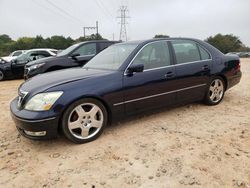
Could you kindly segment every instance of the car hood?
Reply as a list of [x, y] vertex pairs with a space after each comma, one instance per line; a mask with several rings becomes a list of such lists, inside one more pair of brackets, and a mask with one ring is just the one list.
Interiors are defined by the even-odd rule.
[[64, 57], [50, 56], [52, 57], [43, 58], [30, 62], [26, 64], [26, 67], [28, 67], [38, 64], [45, 63], [60, 59], [60, 58], [64, 58]]
[[72, 69], [68, 69], [52, 72], [47, 73], [39, 75], [38, 75], [28, 80], [22, 84], [20, 88], [22, 91], [29, 92], [34, 92], [36, 93], [43, 92], [48, 89], [53, 87], [72, 82], [85, 79], [88, 79], [112, 73], [114, 71], [104, 70], [93, 69], [79, 68], [70, 68]]
[[15, 57], [1, 57], [0, 63], [3, 63], [10, 62], [15, 59], [17, 58]]

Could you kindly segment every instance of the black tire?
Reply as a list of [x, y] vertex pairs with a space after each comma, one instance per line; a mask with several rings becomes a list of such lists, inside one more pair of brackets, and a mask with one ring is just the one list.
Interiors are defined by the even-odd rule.
[[5, 78], [4, 72], [1, 70], [0, 71], [0, 81], [3, 81]]
[[[71, 104], [66, 110], [63, 115], [62, 120], [62, 130], [65, 136], [71, 141], [78, 144], [81, 144], [93, 141], [101, 135], [108, 121], [108, 116], [107, 111], [104, 105], [99, 101], [95, 99], [91, 98], [85, 98], [77, 101]], [[98, 110], [94, 118], [97, 118], [93, 120], [91, 115], [87, 115], [95, 106]], [[84, 138], [82, 135], [83, 130], [86, 130], [84, 129], [89, 129], [88, 134], [92, 134], [90, 133], [93, 132], [93, 136], [88, 137]], [[81, 106], [84, 111], [80, 113], [86, 113], [86, 115], [82, 115], [84, 116], [78, 115], [76, 108], [80, 106]], [[73, 124], [74, 122], [77, 126], [79, 125], [81, 126], [74, 129], [70, 128], [69, 129], [70, 124]], [[101, 126], [97, 128], [95, 127], [91, 127], [92, 125], [90, 124], [94, 125], [93, 121], [99, 122], [97, 123]], [[76, 120], [72, 122], [70, 122], [72, 118], [76, 118]], [[87, 108], [91, 108], [89, 112], [85, 111], [89, 109]], [[102, 121], [98, 121], [97, 117], [98, 118], [103, 120]], [[91, 117], [91, 118], [87, 120], [87, 118]], [[86, 121], [90, 121], [90, 122], [86, 122]]]
[[[218, 76], [214, 77], [213, 77], [210, 82], [207, 89], [204, 100], [204, 103], [211, 106], [219, 104], [223, 99], [225, 92], [225, 84], [224, 79]], [[213, 96], [212, 93], [213, 93], [212, 90], [213, 86], [216, 89], [214, 89], [215, 94]], [[218, 86], [216, 88], [214, 85], [217, 81]], [[215, 95], [216, 93], [217, 97]]]

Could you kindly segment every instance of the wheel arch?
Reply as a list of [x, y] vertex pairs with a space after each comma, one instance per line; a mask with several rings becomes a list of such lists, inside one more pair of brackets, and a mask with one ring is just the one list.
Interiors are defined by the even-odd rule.
[[227, 90], [228, 86], [228, 81], [225, 75], [221, 74], [217, 75], [217, 76], [222, 78], [224, 82], [225, 86], [225, 92]]
[[81, 96], [72, 101], [68, 104], [67, 105], [61, 113], [60, 119], [59, 120], [60, 124], [58, 125], [58, 130], [62, 129], [61, 128], [61, 126], [60, 125], [62, 121], [63, 116], [66, 110], [70, 105], [79, 100], [86, 98], [94, 99], [102, 103], [106, 110], [107, 110], [108, 118], [108, 124], [111, 124], [112, 122], [112, 112], [109, 106], [105, 100], [98, 96], [92, 95], [83, 95], [85, 96]]

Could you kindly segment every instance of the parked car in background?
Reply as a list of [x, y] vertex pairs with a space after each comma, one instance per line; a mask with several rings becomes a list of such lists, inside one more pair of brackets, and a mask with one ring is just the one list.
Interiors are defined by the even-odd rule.
[[5, 79], [16, 78], [23, 78], [25, 64], [29, 63], [28, 62], [43, 58], [53, 56], [57, 55], [56, 54], [57, 50], [53, 49], [45, 49], [41, 48], [43, 49], [34, 49], [25, 51], [23, 54], [14, 59], [10, 61], [7, 61], [3, 59], [1, 60], [0, 69], [0, 81]]
[[83, 66], [85, 64], [92, 58], [97, 54], [106, 48], [115, 43], [118, 43], [115, 41], [100, 40], [98, 41], [91, 41], [75, 44], [57, 54], [57, 56], [34, 61], [29, 63], [25, 66], [25, 69], [24, 78], [27, 79], [39, 74], [67, 68]]
[[238, 56], [229, 56], [225, 55], [212, 46], [200, 40], [184, 38], [169, 38], [167, 39], [157, 39], [138, 42], [131, 42], [116, 44], [109, 47], [96, 56], [91, 60], [82, 68], [75, 68], [47, 73], [35, 77], [22, 84], [18, 91], [19, 96], [12, 101], [10, 105], [12, 116], [20, 133], [26, 137], [33, 139], [43, 139], [55, 137], [61, 128], [67, 138], [76, 143], [83, 143], [91, 141], [100, 136], [106, 125], [113, 120], [144, 111], [161, 107], [198, 101], [203, 101], [209, 105], [217, 105], [222, 101], [225, 91], [239, 83], [241, 78], [240, 61]]
[[240, 57], [241, 58], [246, 58], [250, 57], [250, 52], [230, 52], [226, 54], [229, 55], [236, 55]]
[[9, 56], [1, 57], [1, 59], [3, 59], [5, 61], [10, 61], [16, 58], [20, 55], [21, 55], [26, 51], [24, 50], [19, 50], [12, 52]]

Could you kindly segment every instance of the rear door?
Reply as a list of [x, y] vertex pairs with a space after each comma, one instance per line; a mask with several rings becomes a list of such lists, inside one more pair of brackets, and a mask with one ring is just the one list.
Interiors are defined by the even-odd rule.
[[189, 40], [175, 40], [171, 42], [175, 56], [177, 85], [179, 90], [177, 93], [177, 102], [183, 103], [192, 101], [201, 100], [204, 96], [206, 90], [206, 86], [209, 81], [210, 72], [212, 64], [211, 56], [207, 50], [203, 47], [202, 47], [197, 43], [193, 41]]
[[175, 68], [172, 64], [172, 60], [167, 41], [159, 41], [150, 43], [145, 46], [141, 50], [132, 61], [131, 65], [138, 64], [144, 64], [144, 71], [140, 73], [135, 73], [132, 75], [124, 75], [124, 98], [125, 108], [126, 114], [130, 114], [162, 106], [173, 104], [175, 101], [176, 94], [172, 91], [176, 89], [175, 80]]

